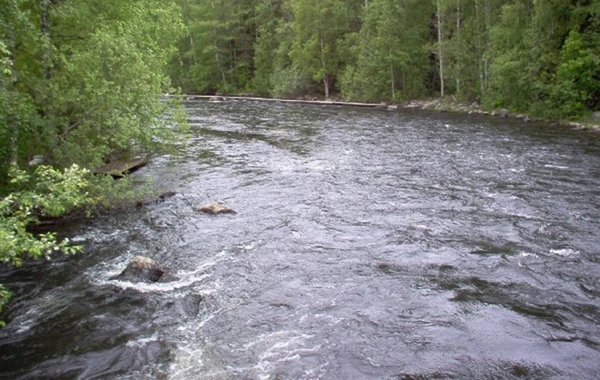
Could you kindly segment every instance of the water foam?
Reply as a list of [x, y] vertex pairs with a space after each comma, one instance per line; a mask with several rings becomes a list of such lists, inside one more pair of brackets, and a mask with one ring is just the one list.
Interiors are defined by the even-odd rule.
[[188, 271], [180, 270], [173, 273], [179, 279], [174, 281], [150, 283], [140, 282], [134, 283], [130, 281], [115, 279], [114, 277], [120, 273], [133, 256], [130, 254], [122, 256], [112, 262], [104, 264], [100, 264], [104, 268], [90, 268], [86, 275], [91, 278], [92, 283], [98, 285], [113, 285], [123, 289], [132, 289], [142, 293], [157, 292], [170, 292], [184, 288], [188, 288], [198, 283], [205, 282], [208, 278], [212, 277], [211, 269], [220, 262], [227, 259], [223, 250], [209, 260], [203, 263], [198, 264], [194, 270]]

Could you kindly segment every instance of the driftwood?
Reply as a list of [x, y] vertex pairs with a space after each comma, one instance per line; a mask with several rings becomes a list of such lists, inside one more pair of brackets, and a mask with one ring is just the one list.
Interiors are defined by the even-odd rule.
[[120, 178], [127, 174], [135, 171], [147, 165], [148, 161], [145, 159], [137, 159], [133, 160], [120, 160], [111, 162], [95, 169], [93, 172], [97, 174], [109, 175], [115, 178]]

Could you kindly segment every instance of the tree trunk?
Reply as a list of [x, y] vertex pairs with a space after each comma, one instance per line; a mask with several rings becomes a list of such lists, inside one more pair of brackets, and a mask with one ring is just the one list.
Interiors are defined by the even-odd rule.
[[219, 51], [219, 47], [216, 41], [216, 28], [213, 28], [213, 35], [215, 38], [215, 59], [217, 67], [221, 75], [221, 77], [224, 88], [227, 88], [227, 82], [225, 72], [222, 67], [220, 59]]
[[[490, 36], [490, 32], [492, 27], [491, 12], [489, 0], [485, 0], [485, 31], [486, 31], [485, 35], [486, 37], [484, 51], [489, 48]], [[489, 57], [486, 57], [484, 52], [483, 68], [484, 78], [484, 87], [486, 92], [489, 91], [489, 69], [490, 61]]]
[[438, 43], [438, 59], [439, 65], [440, 87], [440, 96], [442, 99], [445, 95], [444, 90], [444, 64], [443, 60], [442, 37], [442, 24], [441, 13], [440, 0], [437, 0], [437, 21]]
[[[213, 25], [212, 30], [213, 38], [215, 50], [215, 59], [217, 67], [221, 75], [221, 77], [223, 84], [224, 89], [225, 89], [229, 86], [227, 86], [227, 81], [225, 72], [223, 69], [221, 62], [219, 51], [219, 47], [217, 31], [217, 27]], [[211, 5], [213, 9], [216, 8], [214, 1], [213, 2], [212, 0]]]
[[[189, 37], [190, 51], [192, 55], [192, 66], [196, 66], [197, 62], [196, 49], [194, 49], [195, 43], [194, 45], [193, 33], [189, 33]], [[189, 16], [192, 12], [190, 8], [189, 3], [188, 1], [184, 1], [182, 7], [184, 7], [184, 12], [183, 14], [185, 19], [184, 20], [185, 23], [188, 24], [190, 23]]]
[[323, 37], [321, 34], [320, 39], [321, 61], [322, 67], [325, 72], [323, 80], [324, 81], [324, 85], [325, 99], [329, 99], [330, 90], [329, 85], [329, 75], [327, 74], [325, 60], [325, 55], [324, 50], [325, 52], [324, 41]]
[[456, 93], [457, 97], [460, 97], [461, 89], [461, 58], [462, 54], [461, 33], [461, 17], [460, 0], [457, 0], [456, 13], [457, 11], [456, 20], [456, 37], [457, 41], [456, 56]]
[[485, 87], [484, 84], [484, 75], [483, 62], [484, 58], [483, 53], [483, 44], [482, 40], [483, 36], [483, 33], [481, 25], [481, 10], [479, 4], [479, 0], [475, 0], [475, 21], [477, 37], [477, 52], [478, 56], [477, 59], [478, 63], [479, 85], [479, 98], [483, 97]]
[[194, 48], [194, 42], [192, 33], [190, 33], [189, 38], [190, 48], [191, 46], [190, 50], [192, 53], [192, 66], [196, 66], [197, 64], [196, 50]]
[[10, 79], [8, 85], [8, 93], [10, 94], [9, 105], [9, 126], [10, 130], [9, 145], [9, 154], [8, 161], [10, 167], [14, 168], [18, 168], [18, 151], [19, 129], [17, 110], [17, 94], [16, 85], [18, 78], [16, 67], [15, 48], [15, 42], [14, 25], [10, 19], [7, 26], [7, 39], [6, 44], [11, 54], [10, 59], [12, 65], [10, 68]]
[[50, 4], [50, 0], [39, 0], [40, 12], [40, 24], [42, 47], [42, 60], [44, 76], [44, 79], [48, 80], [51, 79], [51, 27], [49, 18]]
[[[41, 53], [41, 60], [43, 68], [43, 77], [42, 86], [43, 90], [41, 94], [41, 115], [46, 129], [49, 130], [53, 125], [53, 120], [52, 111], [50, 106], [51, 102], [50, 85], [50, 81], [52, 77], [52, 53], [51, 34], [50, 9], [51, 4], [50, 0], [39, 0], [40, 15]], [[45, 154], [52, 153], [50, 152], [38, 152]]]
[[396, 100], [395, 89], [395, 80], [394, 75], [393, 66], [390, 62], [390, 71], [391, 87], [392, 99]]

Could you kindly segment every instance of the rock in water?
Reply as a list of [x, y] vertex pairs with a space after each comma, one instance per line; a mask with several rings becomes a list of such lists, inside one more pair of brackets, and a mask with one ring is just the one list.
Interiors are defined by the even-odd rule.
[[133, 282], [156, 282], [162, 279], [166, 271], [158, 265], [155, 260], [144, 256], [135, 256], [132, 260], [122, 272], [114, 278], [116, 279], [132, 281]]
[[503, 117], [503, 118], [508, 117], [510, 113], [509, 110], [505, 109], [501, 109], [498, 113], [498, 116]]
[[177, 193], [172, 191], [168, 191], [159, 195], [159, 196], [153, 199], [146, 199], [140, 200], [136, 202], [136, 207], [141, 207], [146, 206], [157, 203], [162, 202], [171, 197], [175, 196]]
[[200, 206], [196, 206], [193, 208], [195, 211], [202, 212], [212, 215], [223, 214], [237, 214], [237, 212], [221, 204], [217, 203], [210, 203], [212, 204], [208, 204]]

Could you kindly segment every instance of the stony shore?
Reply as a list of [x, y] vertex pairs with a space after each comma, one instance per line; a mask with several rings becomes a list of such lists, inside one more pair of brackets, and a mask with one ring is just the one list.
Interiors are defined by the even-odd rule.
[[576, 130], [596, 132], [600, 132], [600, 116], [595, 113], [596, 119], [592, 118], [589, 122], [562, 121], [544, 119], [531, 117], [523, 114], [514, 114], [506, 109], [502, 109], [491, 111], [484, 111], [479, 104], [475, 102], [470, 104], [465, 104], [453, 101], [437, 99], [432, 100], [413, 100], [401, 105], [404, 108], [413, 109], [432, 110], [444, 112], [452, 112], [483, 115], [520, 119], [526, 122], [541, 122], [560, 125]]

